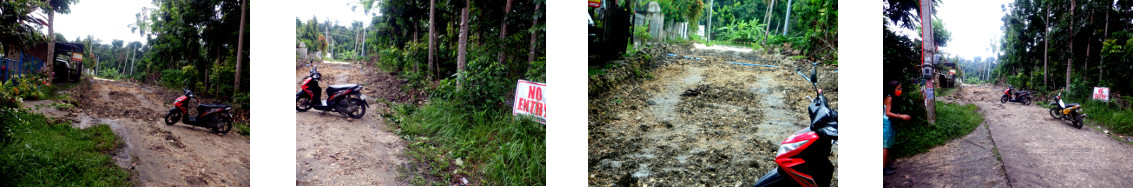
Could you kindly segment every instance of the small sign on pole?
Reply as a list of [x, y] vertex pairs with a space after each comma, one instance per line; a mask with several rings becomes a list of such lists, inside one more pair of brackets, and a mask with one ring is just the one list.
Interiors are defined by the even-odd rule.
[[535, 118], [538, 122], [545, 124], [547, 115], [546, 112], [546, 99], [544, 96], [546, 85], [545, 83], [534, 82], [520, 79], [517, 83], [513, 111], [513, 115], [529, 115]]
[[588, 5], [589, 7], [593, 7], [598, 8], [596, 7], [601, 7], [601, 0], [588, 0]]
[[81, 56], [84, 56], [80, 53], [74, 52], [76, 53], [72, 53], [72, 57], [71, 61], [78, 62], [82, 62], [83, 57]]
[[1109, 96], [1109, 88], [1107, 87], [1094, 87], [1093, 94], [1093, 99], [1095, 100], [1099, 100], [1104, 102], [1108, 102], [1110, 97]]

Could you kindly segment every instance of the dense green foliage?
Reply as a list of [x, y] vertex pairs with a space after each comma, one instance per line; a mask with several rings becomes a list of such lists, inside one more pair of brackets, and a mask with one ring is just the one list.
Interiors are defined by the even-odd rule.
[[538, 186], [545, 185], [546, 167], [546, 158], [545, 127], [532, 121], [516, 119], [507, 110], [491, 109], [476, 111], [455, 111], [451, 109], [461, 109], [464, 103], [446, 100], [433, 100], [430, 105], [416, 107], [409, 105], [401, 105], [396, 107], [397, 114], [394, 121], [399, 122], [401, 134], [409, 142], [406, 153], [413, 159], [408, 167], [414, 174], [406, 178], [415, 185], [447, 185], [458, 177], [467, 177], [477, 185], [517, 185]]
[[977, 112], [977, 108], [974, 104], [960, 105], [938, 101], [936, 104], [937, 124], [928, 124], [923, 116], [913, 116], [914, 118], [908, 122], [891, 119], [896, 136], [896, 143], [890, 154], [898, 158], [906, 157], [925, 152], [932, 148], [946, 143], [954, 139], [960, 138], [970, 133], [983, 122], [984, 118]]
[[[714, 1], [710, 28], [711, 40], [737, 44], [753, 45], [759, 50], [766, 44], [786, 45], [793, 49], [801, 50], [802, 54], [814, 60], [832, 63], [837, 63], [838, 29], [838, 2], [833, 0], [795, 1], [789, 1], [793, 3], [789, 7], [786, 0], [752, 1], [725, 1]], [[790, 19], [788, 24], [784, 24], [788, 7], [790, 10]], [[701, 20], [702, 24], [707, 24], [706, 20]]]
[[42, 115], [9, 108], [0, 108], [0, 159], [0, 186], [130, 186], [128, 179], [130, 175], [126, 170], [116, 166], [109, 154], [118, 148], [122, 143], [113, 133], [108, 125], [102, 124], [83, 129], [74, 128], [68, 123], [50, 119]]
[[375, 47], [369, 46], [363, 47], [362, 43], [364, 31], [372, 28], [363, 28], [363, 23], [357, 21], [348, 26], [339, 25], [339, 20], [331, 21], [327, 20], [320, 22], [315, 18], [308, 19], [306, 25], [296, 17], [296, 31], [297, 41], [305, 44], [311, 53], [318, 52], [323, 52], [323, 54], [316, 54], [321, 57], [328, 53], [333, 54], [331, 59], [344, 60], [358, 60], [362, 58], [362, 53], [366, 49]]
[[1125, 1], [1116, 1], [1050, 0], [1018, 0], [1004, 7], [1008, 14], [1003, 17], [1005, 38], [999, 45], [1004, 53], [994, 73], [1000, 81], [1023, 86], [1042, 91], [1050, 91], [1068, 87], [1067, 95], [1085, 97], [1090, 93], [1093, 87], [1111, 87], [1111, 92], [1120, 94], [1133, 92], [1133, 86], [1129, 80], [1133, 78], [1133, 67], [1129, 67], [1132, 55], [1127, 49], [1129, 37], [1128, 31], [1133, 28], [1133, 2]]

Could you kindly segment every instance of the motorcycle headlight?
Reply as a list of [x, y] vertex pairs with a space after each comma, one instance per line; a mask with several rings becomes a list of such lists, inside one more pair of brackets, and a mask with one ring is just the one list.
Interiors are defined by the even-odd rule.
[[801, 141], [792, 143], [782, 144], [777, 152], [777, 156], [782, 155], [797, 149], [809, 142], [809, 140], [805, 140]]

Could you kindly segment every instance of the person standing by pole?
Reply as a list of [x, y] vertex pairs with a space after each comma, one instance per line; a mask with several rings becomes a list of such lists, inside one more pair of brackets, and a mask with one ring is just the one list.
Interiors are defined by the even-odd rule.
[[884, 101], [883, 132], [883, 171], [885, 175], [894, 174], [895, 169], [889, 160], [888, 153], [888, 149], [892, 148], [895, 142], [895, 133], [892, 129], [890, 119], [891, 118], [901, 119], [907, 121], [912, 117], [907, 114], [898, 114], [892, 112], [892, 100], [894, 96], [900, 96], [902, 92], [901, 84], [895, 80], [891, 80], [886, 85], [884, 95]]

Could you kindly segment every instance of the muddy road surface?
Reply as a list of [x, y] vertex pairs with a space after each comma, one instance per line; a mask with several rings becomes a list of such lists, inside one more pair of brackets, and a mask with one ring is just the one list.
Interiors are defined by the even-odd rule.
[[[805, 109], [815, 95], [813, 87], [795, 72], [795, 67], [801, 67], [808, 75], [812, 66], [808, 63], [791, 61], [782, 56], [757, 54], [747, 50], [722, 49], [699, 46], [677, 46], [663, 45], [642, 52], [651, 54], [653, 60], [640, 68], [646, 78], [626, 80], [592, 93], [589, 98], [589, 186], [750, 186], [763, 175], [776, 167], [773, 160], [779, 144], [794, 132], [809, 126], [809, 117]], [[838, 94], [836, 66], [820, 66], [819, 71], [819, 87], [823, 88], [832, 108], [837, 109]], [[780, 66], [768, 67], [732, 64], [728, 62]], [[837, 166], [837, 145], [830, 160]], [[604, 76], [617, 76], [618, 72], [614, 71]]]
[[[1036, 101], [1029, 105], [1014, 103], [1000, 103], [998, 100], [1006, 88], [982, 85], [968, 85], [955, 92], [955, 97], [942, 97], [942, 99], [964, 104], [969, 103], [977, 105], [985, 119], [986, 130], [1001, 159], [999, 168], [995, 163], [981, 163], [951, 164], [955, 166], [979, 165], [973, 168], [990, 169], [1000, 169], [1004, 177], [996, 182], [985, 184], [1000, 187], [1133, 187], [1133, 179], [1128, 179], [1128, 174], [1133, 173], [1133, 163], [1127, 162], [1133, 159], [1133, 147], [1111, 138], [1105, 133], [1091, 127], [1097, 126], [1088, 123], [1081, 129], [1074, 128], [1069, 121], [1054, 119], [1049, 115], [1049, 109], [1035, 104], [1049, 103], [1049, 101]], [[920, 174], [919, 166], [898, 164], [897, 168], [912, 168], [907, 175], [916, 179], [934, 179], [939, 177]], [[957, 178], [952, 182], [941, 182], [941, 184], [927, 184], [930, 188], [983, 179]], [[967, 155], [937, 148], [923, 155]], [[886, 186], [904, 187], [903, 184], [890, 184], [890, 176], [886, 176]], [[954, 176], [970, 176], [955, 171]], [[1072, 103], [1076, 99], [1064, 99], [1065, 102]], [[980, 134], [981, 128], [971, 134]]]
[[[402, 102], [411, 102], [421, 98], [401, 92], [402, 85], [406, 82], [387, 73], [377, 70], [373, 66], [336, 62], [315, 63], [323, 77], [320, 86], [324, 87], [335, 84], [363, 84], [362, 93], [367, 96], [366, 100], [370, 105], [361, 119], [351, 119], [340, 113], [323, 111], [314, 109], [296, 114], [296, 184], [301, 186], [314, 185], [326, 186], [397, 185], [408, 185], [397, 179], [398, 169], [406, 163], [403, 154], [406, 142], [392, 132], [393, 128], [386, 125], [379, 114], [387, 109], [385, 105], [374, 100], [386, 100]], [[301, 66], [296, 68], [296, 92], [300, 91], [300, 85], [309, 73], [309, 66]], [[322, 96], [325, 100], [327, 96], [324, 92]]]
[[[135, 173], [130, 179], [138, 186], [249, 186], [249, 139], [234, 132], [221, 135], [212, 133], [209, 129], [191, 126], [180, 122], [174, 125], [166, 125], [163, 121], [163, 117], [172, 106], [173, 99], [180, 96], [181, 92], [159, 87], [129, 82], [93, 78], [68, 91], [72, 98], [67, 101], [29, 101], [24, 105], [44, 115], [71, 120], [78, 127], [83, 128], [99, 124], [107, 124], [118, 137], [124, 141], [124, 145], [117, 153], [113, 154], [118, 165]], [[74, 107], [56, 108], [62, 103], [70, 104]], [[210, 101], [205, 98], [202, 102]]]

